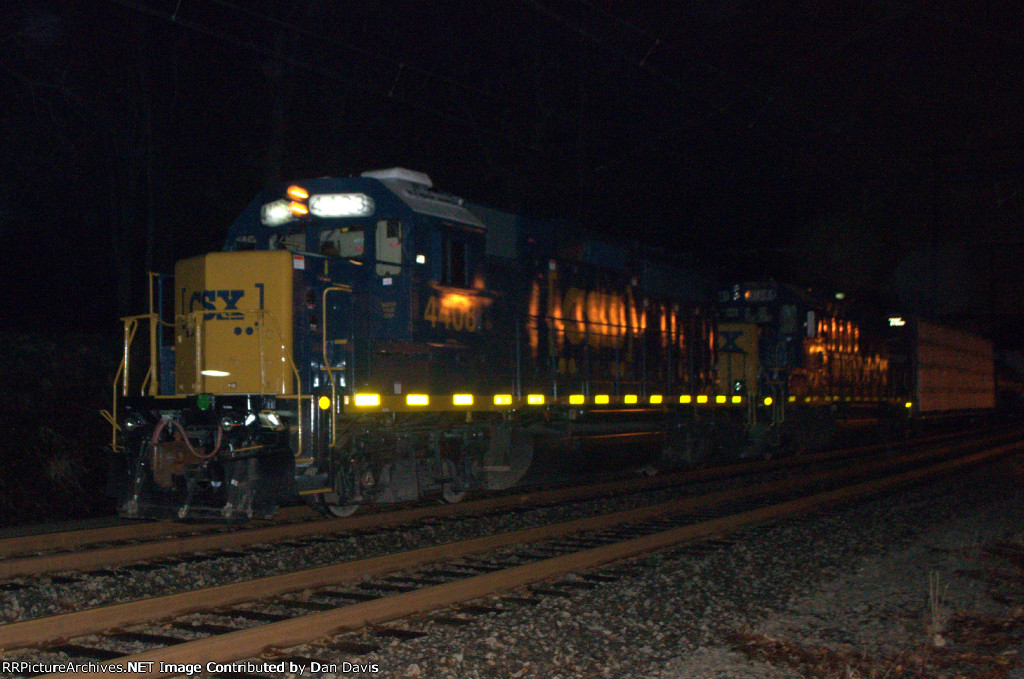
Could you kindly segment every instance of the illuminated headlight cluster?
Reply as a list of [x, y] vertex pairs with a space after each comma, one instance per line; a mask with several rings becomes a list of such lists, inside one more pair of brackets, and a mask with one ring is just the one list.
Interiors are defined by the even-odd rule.
[[261, 209], [261, 222], [266, 226], [279, 226], [293, 220], [295, 218], [291, 208], [291, 202], [281, 199], [263, 205]]
[[373, 199], [364, 193], [342, 193], [340, 194], [316, 194], [310, 197], [308, 203], [310, 213], [318, 217], [349, 217], [366, 216], [372, 214], [375, 207]]

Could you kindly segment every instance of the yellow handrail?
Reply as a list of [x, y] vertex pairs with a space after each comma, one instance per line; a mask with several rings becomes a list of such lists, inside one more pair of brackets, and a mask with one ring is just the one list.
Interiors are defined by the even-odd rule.
[[[116, 420], [119, 396], [125, 398], [129, 397], [131, 350], [141, 319], [149, 320], [150, 340], [149, 366], [141, 384], [140, 395], [159, 396], [159, 381], [157, 376], [158, 352], [157, 333], [161, 324], [169, 325], [151, 313], [121, 318], [124, 327], [122, 359], [113, 381], [112, 400], [112, 411], [101, 411], [101, 415], [112, 425], [112, 449], [118, 449], [118, 432], [120, 428]], [[201, 373], [203, 362], [203, 348], [202, 335], [205, 325], [202, 311], [177, 316], [175, 321], [192, 325], [195, 330], [195, 368], [196, 372], [194, 384], [198, 387], [201, 383]], [[297, 406], [298, 438], [296, 456], [301, 454], [304, 442], [301, 377], [290, 353], [282, 350], [282, 356], [288, 364], [295, 380], [295, 393]], [[262, 390], [268, 388], [266, 366], [266, 349], [264, 345], [264, 335], [261, 331], [259, 335], [259, 354], [260, 386]], [[268, 318], [278, 335], [282, 336], [281, 325], [272, 312], [265, 310], [240, 312], [258, 316], [260, 327], [266, 327], [265, 322]], [[289, 390], [283, 378], [276, 386], [276, 393], [286, 394]]]

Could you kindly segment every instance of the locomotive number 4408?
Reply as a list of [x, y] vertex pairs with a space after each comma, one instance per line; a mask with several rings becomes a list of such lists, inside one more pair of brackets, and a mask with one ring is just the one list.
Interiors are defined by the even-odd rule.
[[423, 314], [423, 319], [428, 322], [433, 329], [440, 325], [450, 330], [476, 332], [479, 328], [477, 306], [469, 296], [456, 294], [450, 294], [441, 296], [432, 295], [428, 299]]

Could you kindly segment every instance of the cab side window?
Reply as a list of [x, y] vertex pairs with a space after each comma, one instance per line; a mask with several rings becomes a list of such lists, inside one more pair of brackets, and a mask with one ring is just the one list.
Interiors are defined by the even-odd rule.
[[445, 231], [442, 235], [442, 267], [441, 284], [463, 288], [468, 287], [467, 270], [467, 245], [464, 237], [460, 234]]
[[379, 220], [376, 225], [375, 243], [376, 247], [376, 275], [381, 276], [395, 275], [401, 273], [402, 253], [402, 223], [395, 219]]

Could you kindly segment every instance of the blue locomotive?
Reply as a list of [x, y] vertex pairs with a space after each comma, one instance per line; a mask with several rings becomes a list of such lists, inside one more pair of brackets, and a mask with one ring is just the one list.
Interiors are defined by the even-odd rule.
[[[238, 520], [267, 515], [297, 495], [329, 515], [344, 516], [365, 503], [401, 503], [435, 495], [453, 503], [471, 489], [496, 489], [661, 464], [677, 464], [721, 453], [768, 450], [818, 422], [816, 405], [851, 397], [875, 404], [911, 402], [910, 387], [891, 380], [885, 345], [872, 354], [849, 321], [825, 317], [778, 286], [737, 288], [713, 301], [708, 281], [664, 254], [588, 239], [565, 224], [536, 221], [479, 206], [434, 190], [426, 174], [395, 168], [348, 178], [321, 178], [291, 183], [259, 195], [230, 227], [223, 251], [179, 261], [172, 277], [152, 276], [149, 313], [124, 319], [124, 359], [114, 387], [112, 485], [122, 516]], [[819, 355], [857, 374], [845, 382], [821, 370]]]

